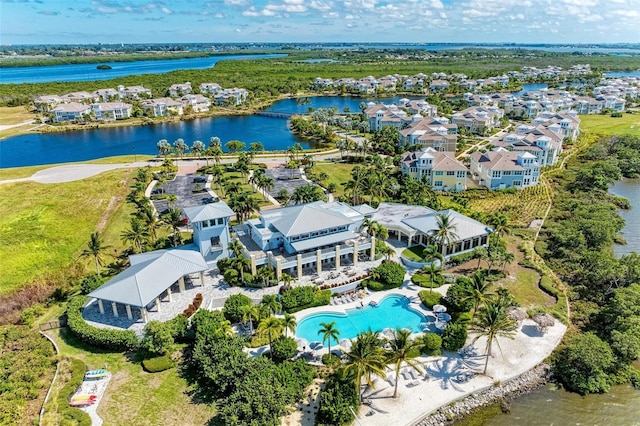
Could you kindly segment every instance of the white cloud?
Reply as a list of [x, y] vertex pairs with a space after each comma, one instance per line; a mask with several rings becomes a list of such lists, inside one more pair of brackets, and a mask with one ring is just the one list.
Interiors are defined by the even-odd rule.
[[168, 14], [172, 14], [173, 12], [172, 10], [166, 7], [162, 7], [161, 10], [163, 13]]

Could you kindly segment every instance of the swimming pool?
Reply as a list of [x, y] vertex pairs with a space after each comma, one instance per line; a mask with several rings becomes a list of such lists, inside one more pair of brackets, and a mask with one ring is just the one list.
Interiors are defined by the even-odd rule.
[[428, 324], [428, 320], [423, 314], [409, 306], [409, 298], [399, 295], [391, 295], [386, 297], [376, 306], [368, 306], [358, 309], [348, 309], [345, 314], [325, 312], [310, 315], [303, 318], [296, 327], [296, 333], [297, 337], [306, 339], [308, 342], [321, 341], [323, 337], [317, 333], [321, 327], [319, 323], [336, 321], [336, 327], [339, 332], [339, 340], [346, 338], [352, 339], [362, 332], [370, 329], [374, 331], [381, 331], [386, 328], [409, 328], [415, 333], [423, 331]]

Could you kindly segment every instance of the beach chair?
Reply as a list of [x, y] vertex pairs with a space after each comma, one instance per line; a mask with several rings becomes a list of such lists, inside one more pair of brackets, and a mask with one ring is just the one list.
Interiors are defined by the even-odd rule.
[[387, 381], [391, 386], [395, 386], [396, 382], [396, 380], [393, 376], [389, 375], [388, 377], [387, 375]]

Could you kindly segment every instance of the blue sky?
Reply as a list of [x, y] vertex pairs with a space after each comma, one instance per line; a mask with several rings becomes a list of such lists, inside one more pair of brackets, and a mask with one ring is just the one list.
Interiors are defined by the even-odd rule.
[[290, 0], [181, 0], [177, 1], [97, 0], [0, 0], [0, 44], [36, 43], [255, 42], [492, 42], [551, 43], [640, 42], [640, 0]]

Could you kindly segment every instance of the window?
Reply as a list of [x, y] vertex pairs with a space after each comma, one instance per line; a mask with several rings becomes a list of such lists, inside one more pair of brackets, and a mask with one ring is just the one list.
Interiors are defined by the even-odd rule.
[[217, 220], [217, 224], [219, 225], [223, 225], [224, 223], [224, 218], [218, 218]]
[[210, 242], [212, 247], [220, 246], [220, 237], [218, 236], [214, 237], [211, 237]]
[[458, 171], [457, 173], [457, 177], [460, 178], [465, 178], [466, 176], [466, 172], [464, 171]]
[[455, 175], [455, 171], [447, 171], [446, 174], [448, 176], [453, 176]]
[[208, 220], [207, 222], [206, 220], [202, 222], [201, 223], [202, 228], [205, 228], [209, 226]]
[[491, 176], [494, 178], [497, 178], [501, 176], [501, 172], [499, 171], [493, 171]]
[[503, 174], [505, 176], [509, 176], [511, 175], [511, 171], [504, 171]]
[[438, 176], [443, 176], [444, 172], [443, 174], [443, 171], [435, 171], [435, 175]]
[[521, 186], [521, 181], [519, 180], [517, 180], [513, 182], [513, 186]]
[[443, 182], [438, 180], [434, 182], [434, 186], [436, 187], [440, 187], [443, 186]]
[[522, 176], [523, 172], [522, 170], [517, 170], [519, 171], [515, 171], [514, 174], [514, 175], [518, 176]]

